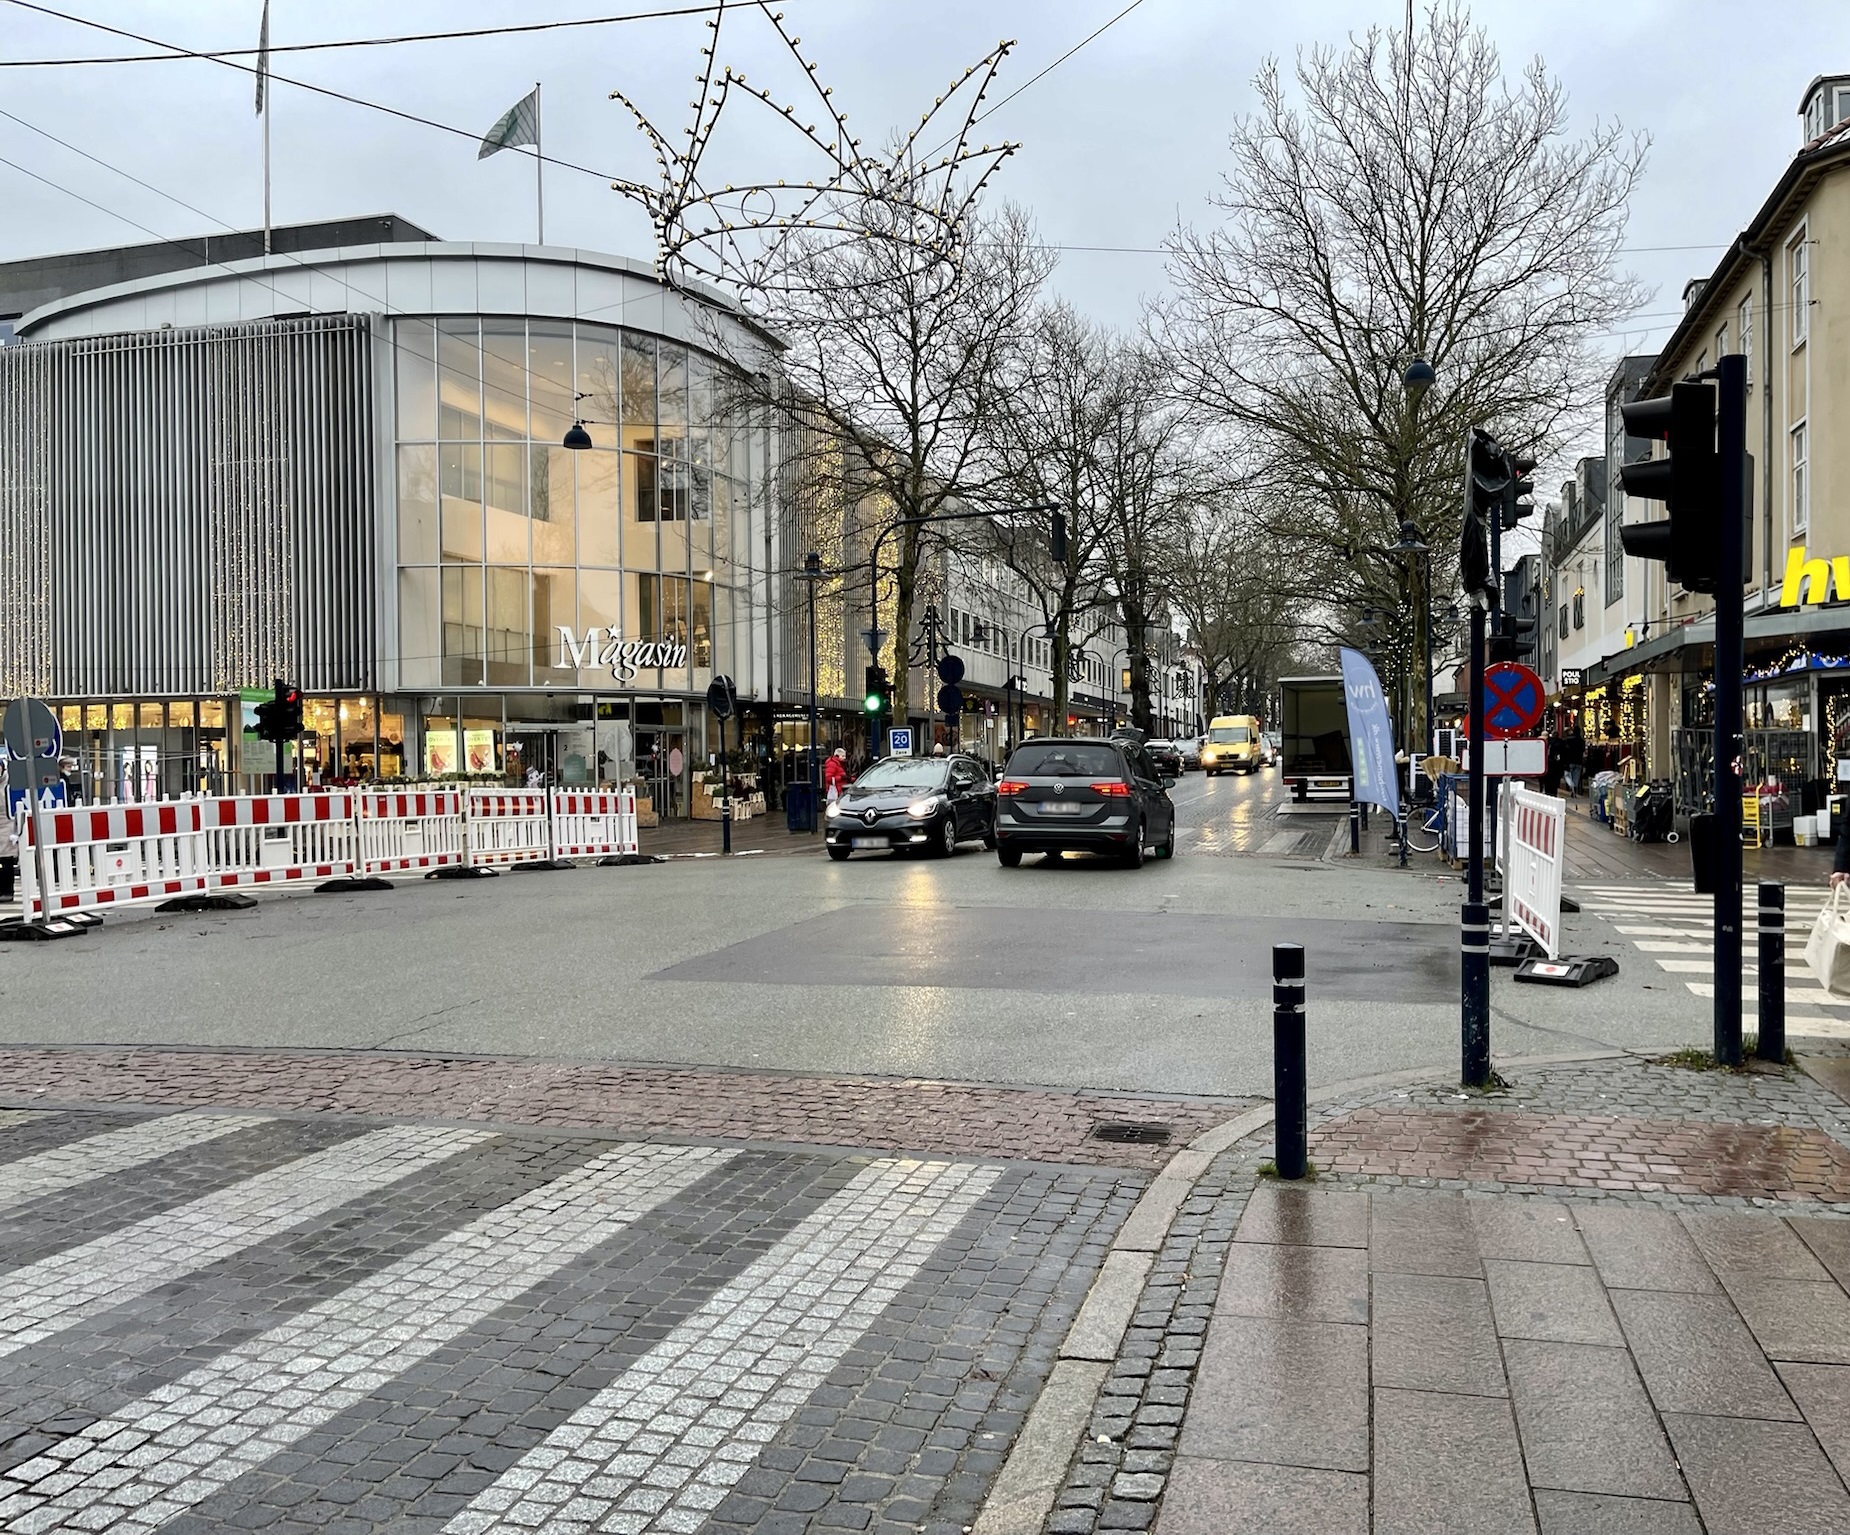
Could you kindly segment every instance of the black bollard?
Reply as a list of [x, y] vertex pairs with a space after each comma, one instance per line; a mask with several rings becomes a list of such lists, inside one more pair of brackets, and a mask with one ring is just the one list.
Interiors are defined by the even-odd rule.
[[1358, 856], [1360, 849], [1360, 803], [1352, 798], [1349, 815], [1350, 853]]
[[1488, 1011], [1489, 979], [1489, 917], [1487, 904], [1467, 900], [1462, 906], [1461, 918], [1462, 1048], [1462, 1080], [1467, 1087], [1486, 1087], [1490, 1076], [1490, 1021]]
[[1275, 1163], [1279, 1179], [1301, 1180], [1307, 1173], [1307, 1091], [1305, 1001], [1305, 952], [1301, 944], [1279, 943], [1273, 946], [1274, 1006]]
[[1758, 1039], [1755, 1053], [1758, 1058], [1783, 1064], [1786, 1050], [1784, 976], [1785, 950], [1785, 892], [1783, 882], [1761, 880], [1758, 887]]

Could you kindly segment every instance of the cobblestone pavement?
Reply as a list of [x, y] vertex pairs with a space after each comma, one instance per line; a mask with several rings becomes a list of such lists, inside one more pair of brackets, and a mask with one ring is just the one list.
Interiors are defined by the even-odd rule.
[[344, 1117], [9, 1110], [0, 1115], [0, 1530], [489, 1532], [864, 1530], [959, 1535], [970, 1525], [1119, 1226], [1149, 1179], [1138, 1170], [730, 1145], [654, 1143], [543, 1131], [357, 1122]]
[[[78, 1049], [0, 1047], [0, 1105], [33, 1105], [249, 1108], [277, 1113], [323, 1112], [573, 1129], [614, 1129], [624, 1133], [948, 1153], [1155, 1169], [1202, 1129], [1231, 1117], [1253, 1100], [1157, 1098], [1100, 1092], [1023, 1089], [948, 1082], [614, 1065], [603, 1063], [370, 1052], [227, 1051], [104, 1047]], [[1139, 1126], [1140, 1140], [1100, 1139], [1101, 1126]]]
[[1503, 1121], [1675, 1123], [1700, 1150], [1704, 1133], [1796, 1132], [1839, 1155], [1850, 1146], [1850, 1105], [1798, 1072], [1706, 1072], [1624, 1058], [1505, 1070], [1507, 1091], [1465, 1095], [1444, 1081], [1368, 1089], [1312, 1106], [1314, 1182], [1285, 1187], [1260, 1176], [1274, 1149], [1269, 1127], [1216, 1156], [1171, 1225], [1046, 1525], [1052, 1535], [1155, 1529], [1160, 1535], [1539, 1530], [1544, 1535], [1850, 1530], [1850, 1211], [1850, 1202], [1782, 1200], [1778, 1189], [1719, 1192], [1541, 1183], [1521, 1161], [1477, 1158], [1462, 1177], [1414, 1170], [1341, 1173], [1323, 1164], [1345, 1126], [1394, 1118], [1444, 1121], [1468, 1140], [1514, 1141]]

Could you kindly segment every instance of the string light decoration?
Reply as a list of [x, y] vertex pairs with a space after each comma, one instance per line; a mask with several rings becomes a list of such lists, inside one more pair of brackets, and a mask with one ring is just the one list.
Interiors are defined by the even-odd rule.
[[[770, 0], [723, 1], [708, 19], [691, 120], [679, 148], [624, 91], [610, 93], [631, 115], [652, 149], [658, 172], [657, 184], [614, 179], [612, 189], [645, 209], [655, 234], [657, 276], [674, 287], [700, 281], [731, 290], [748, 308], [754, 296], [788, 290], [798, 282], [782, 255], [793, 237], [840, 235], [840, 244], [866, 238], [890, 239], [916, 251], [924, 264], [953, 275], [963, 262], [973, 211], [989, 180], [1019, 144], [973, 144], [976, 120], [1014, 40], [1005, 40], [961, 74], [908, 131], [888, 141], [885, 151], [868, 151], [850, 131], [846, 116]], [[716, 190], [704, 167], [728, 104], [736, 97], [756, 102], [790, 130], [819, 173], [811, 178], [724, 182]], [[718, 60], [722, 24], [729, 10], [757, 10], [800, 70], [815, 99], [804, 112]]]

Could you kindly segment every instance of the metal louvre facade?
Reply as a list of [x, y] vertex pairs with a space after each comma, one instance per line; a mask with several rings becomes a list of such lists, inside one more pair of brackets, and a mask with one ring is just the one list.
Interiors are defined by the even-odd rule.
[[229, 694], [285, 677], [312, 691], [372, 688], [377, 601], [371, 320], [345, 314], [138, 332], [0, 348], [0, 697], [28, 694], [70, 699]]

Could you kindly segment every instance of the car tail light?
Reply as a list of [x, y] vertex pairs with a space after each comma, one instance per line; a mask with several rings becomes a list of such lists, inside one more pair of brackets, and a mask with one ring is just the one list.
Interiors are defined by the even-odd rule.
[[1132, 793], [1131, 786], [1120, 781], [1094, 782], [1088, 786], [1094, 792], [1105, 797], [1130, 797]]
[[997, 783], [995, 792], [1000, 797], [1011, 797], [1026, 792], [1030, 786], [1024, 781], [1002, 779]]

